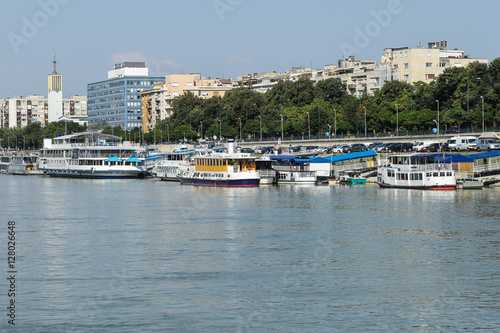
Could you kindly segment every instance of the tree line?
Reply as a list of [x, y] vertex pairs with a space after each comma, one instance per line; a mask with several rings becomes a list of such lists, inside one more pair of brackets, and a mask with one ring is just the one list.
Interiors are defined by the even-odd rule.
[[[401, 81], [388, 81], [373, 95], [355, 97], [347, 93], [347, 87], [337, 78], [326, 79], [315, 84], [309, 79], [303, 77], [295, 81], [280, 81], [265, 93], [257, 93], [250, 87], [241, 87], [230, 90], [222, 97], [203, 99], [188, 93], [175, 98], [172, 104], [173, 114], [168, 118], [157, 122], [154, 132], [144, 133], [138, 128], [126, 132], [119, 126], [114, 127], [103, 125], [103, 133], [113, 134], [126, 140], [149, 143], [171, 141], [222, 138], [240, 138], [256, 140], [263, 139], [275, 139], [281, 137], [324, 138], [327, 131], [338, 136], [354, 135], [363, 137], [366, 131], [368, 136], [385, 135], [399, 131], [400, 135], [406, 134], [429, 133], [439, 121], [441, 134], [450, 126], [457, 126], [461, 132], [481, 132], [484, 120], [485, 130], [496, 131], [500, 120], [500, 57], [488, 64], [472, 63], [465, 67], [448, 68], [431, 83], [418, 82], [411, 84]], [[1, 147], [19, 147], [37, 149], [42, 146], [43, 139], [87, 130], [85, 126], [70, 122], [55, 122], [42, 127], [40, 123], [33, 123], [23, 128], [0, 128]]]

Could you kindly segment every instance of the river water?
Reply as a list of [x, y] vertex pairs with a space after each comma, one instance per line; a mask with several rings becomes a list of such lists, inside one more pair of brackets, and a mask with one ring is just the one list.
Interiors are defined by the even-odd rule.
[[[263, 186], [259, 188], [201, 188], [151, 180], [94, 180], [0, 175], [2, 193], [0, 242], [4, 260], [0, 287], [2, 315], [1, 331], [38, 332], [358, 332], [500, 331], [500, 220], [499, 215], [500, 189], [464, 190], [441, 192], [379, 188], [375, 186]], [[8, 323], [7, 222], [16, 221], [16, 326]]]

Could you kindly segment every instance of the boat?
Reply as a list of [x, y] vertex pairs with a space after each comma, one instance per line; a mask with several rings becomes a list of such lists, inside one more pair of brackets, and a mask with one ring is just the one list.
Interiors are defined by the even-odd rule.
[[425, 155], [421, 153], [416, 155], [394, 155], [388, 157], [388, 164], [379, 167], [377, 174], [377, 184], [383, 188], [400, 188], [419, 189], [442, 190], [455, 190], [457, 187], [455, 172], [452, 168], [452, 162], [445, 162], [441, 154]]
[[360, 176], [360, 173], [355, 171], [346, 170], [340, 172], [337, 178], [337, 183], [344, 184], [357, 185], [362, 184], [366, 184], [366, 178]]
[[11, 162], [12, 156], [4, 155], [0, 155], [0, 173], [8, 173], [8, 169]]
[[194, 164], [187, 166], [180, 166], [178, 175], [181, 185], [236, 187], [248, 187], [259, 186], [260, 180], [260, 173], [256, 170], [255, 161], [256, 157], [251, 156], [250, 153], [239, 153], [234, 151], [234, 142], [228, 142], [227, 152], [222, 151], [215, 151], [208, 155], [194, 156]]
[[256, 166], [256, 171], [257, 169], [260, 173], [260, 185], [271, 184], [275, 184], [276, 182], [276, 170], [273, 169], [273, 161], [268, 157], [270, 156], [264, 156], [260, 158], [255, 160]]
[[8, 166], [8, 173], [14, 175], [42, 175], [43, 173], [38, 167], [37, 156], [25, 156], [21, 155], [19, 156], [12, 156], [10, 164]]
[[162, 155], [161, 159], [153, 168], [151, 174], [154, 177], [159, 178], [163, 181], [179, 181], [178, 175], [178, 171], [180, 166], [184, 167], [188, 166], [193, 165], [194, 161], [193, 156], [198, 156], [207, 155], [209, 151], [206, 149], [184, 149], [180, 150], [176, 150]]
[[301, 156], [295, 155], [271, 155], [270, 157], [273, 161], [273, 169], [276, 170], [276, 180], [277, 184], [314, 184], [317, 180], [317, 172], [310, 169], [310, 160]]
[[51, 177], [96, 178], [144, 178], [148, 172], [147, 157], [147, 153], [145, 149], [141, 148], [139, 144], [134, 144], [129, 141], [122, 142], [121, 138], [116, 136], [95, 132], [81, 132], [49, 139], [44, 139], [44, 147], [40, 150], [39, 157], [39, 169]]

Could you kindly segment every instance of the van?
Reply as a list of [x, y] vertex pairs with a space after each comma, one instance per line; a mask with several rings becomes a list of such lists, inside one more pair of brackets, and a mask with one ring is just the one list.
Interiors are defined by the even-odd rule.
[[459, 136], [457, 137], [452, 137], [448, 142], [448, 150], [453, 151], [463, 151], [467, 150], [468, 151], [477, 149], [477, 138], [473, 136]]
[[425, 147], [429, 145], [435, 141], [422, 141], [418, 142], [418, 141], [413, 144], [413, 151], [420, 151]]

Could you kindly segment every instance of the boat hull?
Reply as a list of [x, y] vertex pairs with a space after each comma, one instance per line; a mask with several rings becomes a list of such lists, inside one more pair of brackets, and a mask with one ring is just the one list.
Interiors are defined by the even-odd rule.
[[206, 186], [223, 187], [250, 187], [259, 186], [260, 179], [235, 179], [231, 180], [223, 179], [213, 179], [203, 178], [205, 179], [186, 177], [178, 177], [181, 185]]
[[89, 172], [69, 170], [65, 170], [59, 171], [55, 170], [51, 170], [46, 172], [50, 177], [55, 177], [78, 178], [101, 179], [126, 179], [145, 178], [147, 172], [122, 172], [118, 171], [106, 172]]
[[456, 190], [457, 186], [455, 185], [441, 185], [427, 186], [423, 185], [419, 186], [407, 186], [393, 185], [385, 183], [381, 183], [377, 182], [378, 185], [382, 188], [400, 188], [409, 189], [430, 190], [438, 190], [443, 191], [452, 190]]

